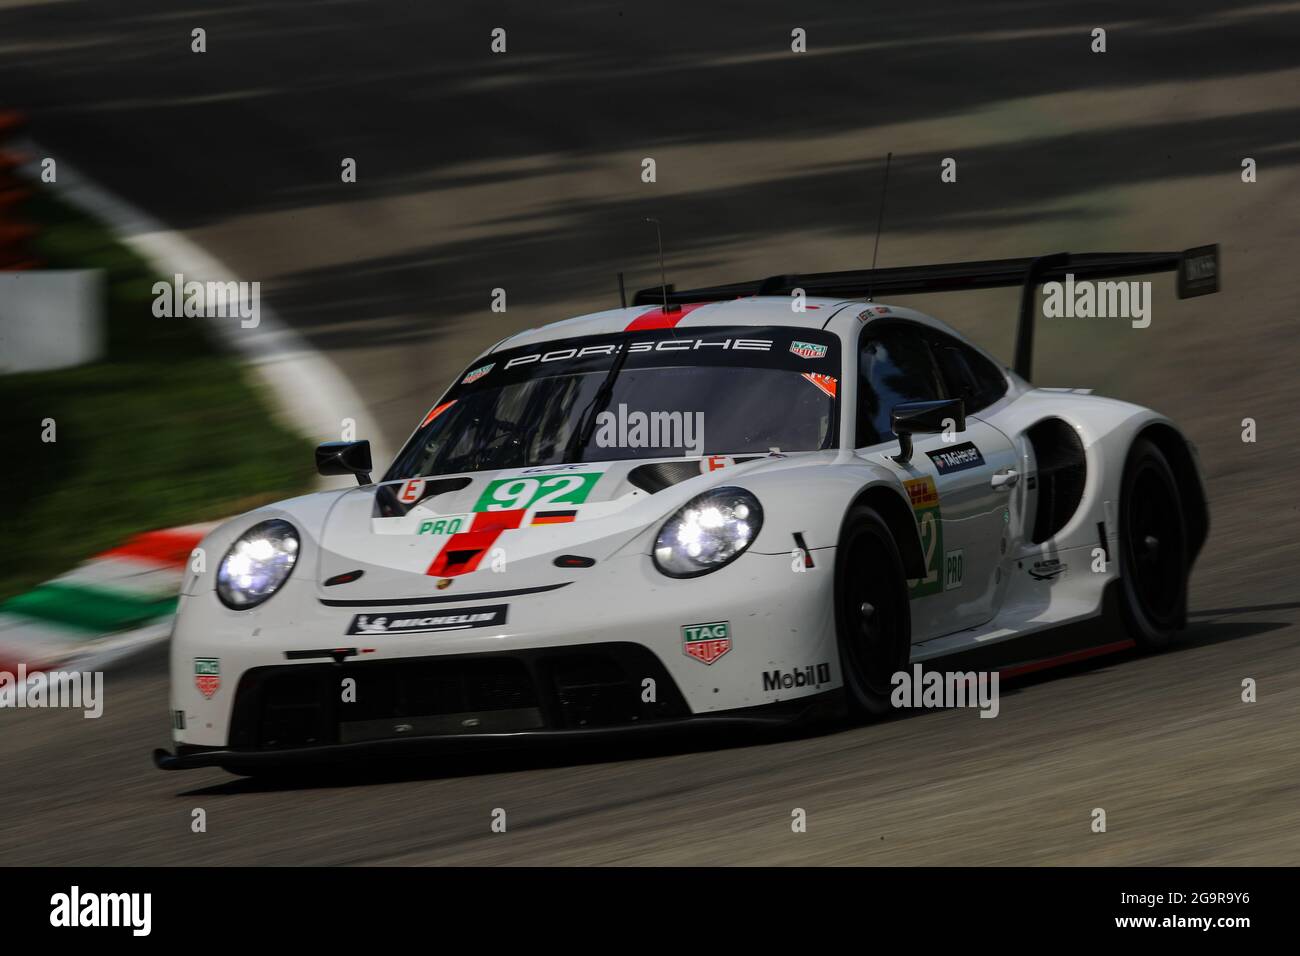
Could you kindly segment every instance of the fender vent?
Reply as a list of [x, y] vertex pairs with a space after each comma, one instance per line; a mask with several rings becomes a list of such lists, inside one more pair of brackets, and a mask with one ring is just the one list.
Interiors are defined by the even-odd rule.
[[[652, 494], [703, 473], [700, 459], [680, 459], [648, 463], [635, 468], [628, 474], [628, 481], [637, 488]], [[737, 465], [762, 456], [745, 456], [732, 459]]]
[[1035, 544], [1042, 543], [1060, 531], [1075, 513], [1081, 500], [1087, 472], [1084, 449], [1074, 429], [1061, 419], [1051, 418], [1039, 422], [1027, 430], [1027, 436], [1034, 450], [1037, 467], [1037, 504], [1032, 539]]
[[403, 517], [416, 504], [430, 497], [459, 490], [469, 485], [472, 479], [466, 475], [448, 478], [428, 479], [418, 501], [405, 503], [398, 500], [397, 491], [402, 485], [385, 484], [376, 487], [374, 517]]

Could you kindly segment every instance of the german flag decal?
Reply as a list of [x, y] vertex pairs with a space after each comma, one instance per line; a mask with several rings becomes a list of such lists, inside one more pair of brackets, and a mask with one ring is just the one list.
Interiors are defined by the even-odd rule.
[[574, 521], [577, 513], [576, 510], [552, 510], [550, 511], [538, 511], [533, 516], [530, 524], [535, 525], [566, 523]]

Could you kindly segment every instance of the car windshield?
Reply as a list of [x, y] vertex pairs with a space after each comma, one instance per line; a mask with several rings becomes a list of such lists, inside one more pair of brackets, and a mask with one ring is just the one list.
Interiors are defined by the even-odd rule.
[[838, 337], [818, 330], [769, 327], [656, 330], [562, 340], [490, 354], [464, 374], [403, 448], [387, 477], [393, 479], [578, 462], [804, 451], [835, 447], [839, 358]]

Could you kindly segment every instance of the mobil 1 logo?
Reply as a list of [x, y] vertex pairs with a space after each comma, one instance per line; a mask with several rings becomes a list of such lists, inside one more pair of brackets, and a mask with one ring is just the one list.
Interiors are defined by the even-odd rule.
[[831, 681], [830, 664], [825, 662], [789, 670], [774, 669], [762, 673], [762, 689], [767, 692], [808, 688], [819, 688]]

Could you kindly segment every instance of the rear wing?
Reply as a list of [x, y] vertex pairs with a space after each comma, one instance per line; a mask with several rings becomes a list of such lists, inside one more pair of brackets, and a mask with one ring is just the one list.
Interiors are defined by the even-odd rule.
[[[1068, 273], [1080, 281], [1177, 271], [1177, 292], [1179, 299], [1214, 293], [1219, 290], [1218, 244], [1192, 248], [1179, 252], [1145, 253], [1060, 253], [1042, 256], [854, 271], [772, 276], [764, 279], [681, 291], [667, 285], [666, 297], [668, 306], [759, 296], [789, 295], [798, 288], [807, 296], [854, 299], [1018, 286], [1023, 289], [1017, 331], [1014, 370], [1027, 380], [1031, 374], [1034, 321], [1034, 297], [1039, 283], [1063, 280]], [[637, 291], [632, 305], [662, 305], [666, 295], [661, 286]]]

